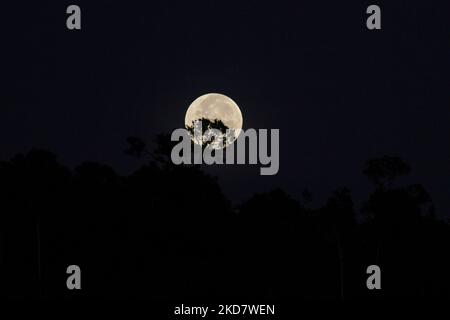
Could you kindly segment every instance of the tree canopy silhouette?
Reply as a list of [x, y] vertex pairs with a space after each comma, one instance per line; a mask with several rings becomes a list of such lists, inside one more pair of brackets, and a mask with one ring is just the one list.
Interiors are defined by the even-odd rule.
[[[322, 206], [312, 207], [312, 192], [301, 192], [301, 202], [280, 188], [254, 195], [235, 207], [223, 194], [218, 179], [205, 173], [198, 165], [174, 165], [170, 160], [170, 152], [174, 143], [167, 134], [157, 135], [153, 148], [138, 138], [127, 139], [131, 148], [124, 153], [147, 161], [129, 175], [120, 175], [107, 165], [87, 161], [71, 169], [60, 164], [53, 153], [43, 150], [34, 150], [0, 162], [0, 269], [0, 295], [10, 297], [144, 297], [161, 301], [177, 300], [195, 297], [203, 299], [254, 298], [276, 301], [287, 298], [320, 299], [346, 299], [376, 295], [386, 297], [420, 296], [424, 294], [440, 297], [450, 297], [449, 261], [445, 258], [450, 247], [449, 224], [437, 219], [430, 194], [419, 184], [393, 187], [395, 178], [410, 172], [411, 168], [401, 158], [385, 157], [366, 161], [364, 172], [377, 187], [367, 198], [360, 211], [349, 189], [344, 187], [337, 189]], [[81, 293], [68, 292], [64, 288], [66, 267], [75, 262], [89, 275]], [[385, 287], [382, 293], [368, 293], [365, 287], [365, 267], [375, 263], [382, 265]], [[363, 219], [355, 219], [360, 212]]]

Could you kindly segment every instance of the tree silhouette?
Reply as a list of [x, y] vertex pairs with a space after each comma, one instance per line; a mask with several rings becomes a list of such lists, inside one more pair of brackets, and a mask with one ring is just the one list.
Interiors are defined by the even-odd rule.
[[140, 138], [131, 136], [127, 138], [128, 148], [123, 152], [128, 155], [138, 158], [140, 158], [144, 155], [148, 154], [148, 152], [146, 148], [146, 145]]
[[[375, 250], [375, 263], [386, 265], [397, 268], [393, 261], [403, 256], [408, 260], [418, 253], [410, 250], [414, 247], [419, 248], [427, 241], [417, 242], [417, 233], [425, 222], [426, 217], [431, 217], [435, 211], [430, 196], [422, 186], [417, 184], [393, 187], [395, 178], [409, 173], [412, 169], [404, 161], [396, 157], [384, 157], [379, 159], [373, 159], [368, 161], [364, 172], [377, 188], [363, 205], [362, 211], [369, 223], [369, 232], [373, 231], [373, 235]], [[421, 266], [425, 269], [429, 266]], [[407, 238], [410, 243], [406, 243]]]
[[[192, 125], [186, 127], [189, 133], [196, 143], [202, 145], [202, 148], [212, 147], [217, 148], [217, 144], [222, 145], [220, 146], [225, 147], [231, 143], [234, 139], [234, 130], [227, 127], [220, 119], [216, 119], [212, 120], [206, 118], [202, 118], [197, 120], [192, 121]], [[219, 137], [213, 134], [210, 130], [217, 130], [222, 134]], [[216, 143], [217, 139], [221, 139], [222, 141]]]
[[346, 249], [351, 250], [350, 246], [354, 239], [354, 232], [356, 224], [353, 202], [350, 191], [348, 188], [343, 187], [335, 190], [323, 209], [323, 225], [328, 227], [327, 233], [332, 237], [332, 241], [335, 242], [339, 263], [340, 289], [340, 298], [344, 301], [345, 293], [345, 263]]
[[[61, 165], [54, 154], [44, 150], [34, 150], [0, 162], [1, 244], [0, 262], [1, 294], [7, 296], [70, 297], [144, 297], [159, 301], [182, 300], [196, 298], [204, 300], [234, 298], [280, 301], [293, 298], [314, 299], [369, 297], [377, 293], [368, 293], [364, 283], [366, 266], [376, 263], [383, 267], [386, 286], [380, 296], [432, 295], [439, 297], [450, 297], [447, 253], [450, 247], [449, 225], [437, 219], [430, 194], [419, 184], [400, 186], [394, 184], [396, 177], [406, 174], [411, 169], [399, 158], [386, 157], [367, 161], [364, 172], [376, 187], [361, 208], [365, 220], [356, 221], [357, 212], [349, 188], [337, 188], [324, 204], [313, 209], [311, 191], [302, 192], [300, 202], [281, 189], [255, 194], [234, 208], [222, 192], [218, 179], [205, 173], [199, 165], [173, 165], [169, 158], [173, 143], [167, 134], [157, 135], [152, 147], [136, 137], [128, 141], [133, 150], [126, 153], [146, 161], [129, 175], [119, 175], [108, 165], [87, 161], [71, 170]], [[68, 292], [64, 287], [66, 266], [78, 263], [88, 276], [82, 293]]]
[[19, 154], [12, 158], [8, 165], [3, 164], [3, 169], [8, 170], [2, 174], [4, 180], [2, 190], [8, 189], [9, 196], [9, 200], [16, 201], [20, 201], [20, 203], [9, 203], [11, 210], [17, 210], [26, 220], [28, 217], [34, 226], [34, 230], [36, 251], [36, 270], [39, 295], [44, 295], [45, 291], [43, 279], [43, 252], [42, 247], [43, 227], [49, 224], [55, 213], [56, 205], [59, 201], [54, 201], [54, 197], [62, 199], [61, 190], [69, 183], [70, 173], [67, 169], [58, 163], [54, 154], [48, 151], [35, 149], [25, 155]]
[[387, 156], [367, 160], [364, 167], [363, 172], [372, 183], [376, 186], [382, 188], [382, 187], [391, 186], [396, 178], [400, 176], [409, 174], [411, 170], [410, 166], [399, 157]]

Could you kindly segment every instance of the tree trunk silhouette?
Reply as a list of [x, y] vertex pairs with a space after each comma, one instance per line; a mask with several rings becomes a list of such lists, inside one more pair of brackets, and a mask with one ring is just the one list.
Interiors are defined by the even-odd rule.
[[344, 255], [342, 243], [336, 228], [335, 226], [333, 229], [336, 239], [336, 245], [339, 262], [339, 266], [340, 286], [340, 296], [341, 300], [344, 300], [345, 294], [344, 296], [345, 291], [344, 284]]
[[38, 219], [36, 222], [36, 227], [37, 247], [37, 262], [38, 274], [37, 272], [38, 278], [38, 294], [40, 298], [42, 295], [42, 288], [41, 269], [41, 237], [40, 224]]
[[338, 250], [339, 259], [340, 267], [340, 294], [341, 300], [344, 300], [344, 262], [343, 249], [341, 244], [339, 240], [338, 241], [338, 246], [337, 244]]

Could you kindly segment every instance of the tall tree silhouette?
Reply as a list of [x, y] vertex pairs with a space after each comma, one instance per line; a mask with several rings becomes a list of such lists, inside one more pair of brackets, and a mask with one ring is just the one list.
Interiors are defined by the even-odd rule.
[[43, 233], [43, 229], [57, 212], [57, 204], [62, 196], [62, 191], [69, 182], [70, 178], [70, 172], [58, 163], [54, 154], [45, 150], [33, 150], [25, 155], [19, 154], [12, 158], [8, 165], [2, 167], [9, 171], [2, 176], [5, 178], [3, 190], [7, 188], [12, 201], [21, 201], [14, 203], [10, 203], [10, 209], [23, 216], [25, 221], [29, 218], [34, 225], [36, 261], [36, 270], [39, 294], [41, 295], [45, 294], [43, 275], [43, 254], [45, 254], [42, 249]]
[[339, 263], [340, 291], [340, 296], [342, 300], [345, 298], [345, 264], [346, 250], [350, 250], [350, 246], [353, 241], [354, 232], [356, 225], [355, 215], [352, 197], [349, 189], [345, 187], [336, 190], [330, 198], [323, 209], [323, 225], [329, 227], [328, 233], [332, 238], [336, 246]]
[[364, 203], [362, 210], [365, 215], [373, 225], [376, 233], [375, 256], [375, 263], [379, 265], [382, 261], [382, 249], [388, 250], [393, 246], [387, 247], [387, 243], [391, 241], [394, 236], [398, 236], [401, 230], [406, 230], [414, 228], [419, 224], [423, 216], [431, 213], [433, 207], [430, 196], [421, 185], [412, 185], [400, 187], [393, 187], [396, 178], [400, 176], [408, 174], [411, 170], [410, 166], [401, 159], [397, 157], [391, 157], [385, 156], [381, 158], [367, 160], [364, 172], [369, 179], [376, 187], [375, 191], [371, 194], [369, 200]]

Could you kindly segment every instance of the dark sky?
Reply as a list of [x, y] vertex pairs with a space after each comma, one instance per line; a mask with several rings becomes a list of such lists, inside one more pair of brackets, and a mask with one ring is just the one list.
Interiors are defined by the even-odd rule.
[[[411, 181], [423, 183], [432, 195], [441, 215], [450, 216], [450, 92], [450, 5], [448, 1], [296, 1], [292, 2], [270, 1], [207, 1], [183, 1], [179, 4], [171, 1], [51, 1], [18, 1], [2, 4], [1, 33], [0, 159], [7, 159], [17, 152], [24, 152], [33, 147], [46, 147], [57, 153], [63, 163], [72, 166], [88, 159], [112, 165], [119, 173], [126, 173], [137, 167], [137, 163], [123, 154], [126, 136], [135, 135], [150, 143], [155, 134], [183, 126], [185, 110], [196, 97], [209, 92], [223, 93], [234, 99], [242, 109], [245, 128], [279, 128], [281, 137], [280, 170], [276, 177], [259, 176], [259, 167], [220, 166], [209, 170], [218, 175], [226, 193], [237, 202], [256, 192], [281, 186], [297, 198], [305, 187], [309, 187], [320, 205], [334, 188], [345, 185], [351, 188], [357, 201], [363, 200], [371, 189], [361, 171], [364, 160], [381, 155], [399, 155], [411, 164], [413, 169]], [[66, 27], [66, 6], [77, 3], [82, 9], [82, 31], [69, 31]], [[367, 5], [379, 4], [382, 11], [382, 30], [370, 31], [365, 26]]]

